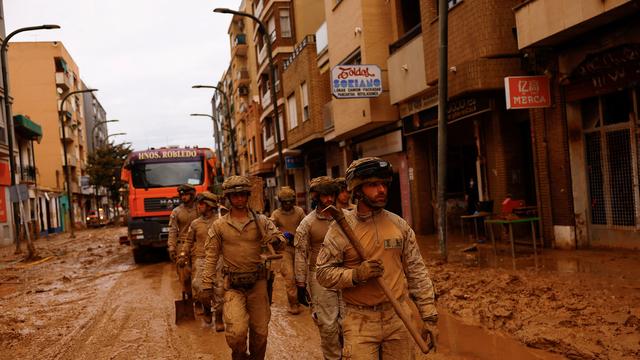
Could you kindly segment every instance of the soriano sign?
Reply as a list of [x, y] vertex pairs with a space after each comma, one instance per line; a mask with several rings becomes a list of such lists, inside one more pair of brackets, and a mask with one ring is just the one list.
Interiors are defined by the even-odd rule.
[[382, 88], [381, 69], [376, 65], [338, 65], [332, 68], [331, 79], [332, 94], [337, 98], [365, 98], [378, 97], [382, 92]]

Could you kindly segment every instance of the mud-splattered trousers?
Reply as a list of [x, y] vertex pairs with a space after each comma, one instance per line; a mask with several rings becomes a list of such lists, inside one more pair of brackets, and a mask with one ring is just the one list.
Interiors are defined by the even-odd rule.
[[201, 283], [201, 273], [204, 262], [204, 244], [208, 236], [208, 231], [213, 222], [218, 218], [217, 212], [206, 216], [203, 215], [192, 221], [188, 228], [188, 230], [184, 240], [180, 247], [179, 254], [183, 254], [191, 261], [191, 287], [193, 296], [197, 299], [199, 299], [202, 288]]
[[[344, 335], [343, 356], [352, 359], [412, 359], [415, 347], [410, 335], [393, 309], [385, 294], [373, 279], [359, 283], [354, 283], [353, 276], [355, 269], [361, 262], [361, 258], [339, 228], [338, 223], [332, 223], [328, 231], [317, 259], [317, 280], [321, 285], [334, 289], [341, 289], [346, 313], [343, 323]], [[434, 288], [416, 242], [414, 232], [402, 218], [385, 210], [381, 210], [371, 213], [361, 214], [356, 211], [344, 213], [346, 219], [364, 250], [366, 259], [381, 260], [384, 266], [383, 280], [387, 283], [393, 296], [408, 309], [410, 298], [416, 304], [420, 318], [424, 321], [438, 316], [434, 300]]]
[[[278, 254], [282, 254], [283, 258], [277, 261], [272, 265], [274, 270], [280, 274], [283, 278], [285, 283], [285, 288], [290, 309], [297, 308], [298, 304], [297, 294], [297, 290], [295, 282], [294, 265], [295, 251], [292, 243], [284, 246], [282, 250], [277, 250]], [[298, 226], [305, 216], [304, 210], [298, 206], [294, 206], [293, 210], [287, 211], [278, 208], [271, 214], [271, 219], [278, 229], [283, 232], [295, 233]]]
[[316, 279], [316, 259], [328, 228], [331, 219], [323, 216], [314, 210], [306, 216], [297, 228], [294, 242], [296, 250], [295, 268], [296, 282], [306, 284], [312, 300], [312, 315], [318, 327], [321, 339], [321, 348], [325, 359], [341, 359], [341, 346], [340, 339], [341, 335], [340, 318], [341, 301], [339, 291], [321, 286]]
[[[268, 325], [270, 318], [270, 306], [268, 297], [266, 275], [264, 264], [260, 256], [264, 249], [267, 242], [284, 241], [283, 235], [268, 218], [261, 215], [254, 215], [250, 213], [248, 217], [242, 220], [231, 219], [230, 212], [214, 222], [209, 231], [208, 237], [205, 243], [205, 259], [202, 273], [203, 289], [212, 289], [217, 278], [216, 268], [219, 258], [223, 256], [223, 267], [225, 288], [223, 312], [224, 316], [226, 341], [232, 351], [232, 359], [263, 359], [266, 352]], [[255, 274], [256, 282], [243, 287], [235, 286], [231, 280], [232, 274]], [[250, 355], [247, 355], [247, 331], [249, 338], [248, 348]]]

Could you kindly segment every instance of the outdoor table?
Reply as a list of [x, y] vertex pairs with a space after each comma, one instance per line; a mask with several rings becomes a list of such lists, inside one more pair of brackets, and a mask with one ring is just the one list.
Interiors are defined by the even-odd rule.
[[502, 219], [493, 219], [485, 220], [485, 224], [489, 227], [490, 234], [494, 250], [494, 254], [498, 253], [497, 252], [495, 239], [493, 231], [492, 225], [497, 224], [504, 225], [508, 225], [509, 229], [509, 237], [511, 245], [511, 249], [513, 265], [515, 269], [515, 246], [513, 234], [513, 230], [512, 225], [522, 223], [530, 223], [531, 227], [532, 239], [534, 251], [534, 257], [537, 264], [537, 247], [536, 232], [534, 222], [541, 219], [538, 217], [528, 217], [526, 218]]
[[467, 220], [472, 219], [474, 223], [475, 241], [479, 241], [478, 228], [478, 219], [484, 219], [492, 214], [488, 212], [479, 212], [479, 213], [468, 215], [462, 215], [460, 216], [461, 226], [462, 235], [463, 239], [465, 236], [464, 225], [464, 221]]

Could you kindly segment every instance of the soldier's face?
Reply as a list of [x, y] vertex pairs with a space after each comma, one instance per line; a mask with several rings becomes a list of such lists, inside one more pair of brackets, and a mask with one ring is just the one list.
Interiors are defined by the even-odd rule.
[[335, 203], [335, 195], [332, 194], [328, 195], [320, 194], [322, 195], [319, 195], [320, 206], [323, 209], [331, 205], [334, 205]]
[[188, 193], [181, 193], [180, 195], [180, 199], [183, 203], [187, 203], [191, 202], [193, 198], [193, 194], [190, 192], [186, 192]]
[[350, 199], [351, 195], [351, 192], [350, 192], [345, 189], [339, 193], [338, 196], [338, 202], [343, 203], [348, 203]]
[[281, 206], [283, 210], [288, 211], [292, 210], [294, 205], [294, 201], [290, 200], [286, 200], [288, 201], [283, 201], [281, 202]]
[[197, 205], [197, 207], [198, 213], [203, 214], [205, 214], [206, 213], [208, 209], [208, 205], [206, 203], [202, 202], [198, 202]]
[[249, 195], [246, 193], [233, 193], [229, 195], [229, 199], [232, 206], [233, 207], [238, 209], [242, 209], [246, 208], [248, 201]]
[[388, 186], [387, 182], [374, 182], [366, 183], [362, 185], [362, 192], [365, 198], [365, 202], [370, 206], [376, 208], [382, 208], [386, 206], [388, 195]]

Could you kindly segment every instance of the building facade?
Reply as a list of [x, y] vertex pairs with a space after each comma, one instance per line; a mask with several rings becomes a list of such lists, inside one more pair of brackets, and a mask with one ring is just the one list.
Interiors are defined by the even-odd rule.
[[[107, 118], [106, 111], [98, 99], [95, 93], [91, 92], [86, 92], [81, 94], [83, 98], [84, 105], [83, 110], [84, 110], [86, 149], [87, 157], [91, 154], [95, 153], [96, 149], [106, 145], [108, 137]], [[109, 215], [108, 197], [106, 189], [89, 184], [89, 177], [86, 175], [81, 175], [81, 190], [84, 200], [84, 211], [95, 210], [100, 211], [99, 209], [103, 210], [105, 214]], [[82, 81], [82, 89], [90, 88]]]
[[[12, 80], [12, 93], [14, 98], [13, 111], [37, 120], [42, 127], [43, 135], [41, 142], [35, 145], [34, 150], [35, 158], [38, 164], [38, 179], [35, 198], [42, 213], [38, 215], [40, 231], [47, 233], [61, 231], [71, 225], [68, 218], [69, 199], [66, 194], [66, 189], [63, 145], [66, 149], [67, 161], [71, 175], [69, 181], [74, 200], [72, 206], [76, 220], [81, 223], [86, 214], [85, 201], [90, 195], [82, 192], [82, 179], [87, 158], [87, 152], [84, 113], [84, 102], [81, 94], [72, 95], [65, 101], [63, 114], [59, 113], [61, 101], [69, 92], [82, 89], [78, 67], [61, 42], [12, 42], [9, 52], [9, 73]], [[64, 119], [64, 132], [61, 127], [60, 118]]]
[[[5, 112], [4, 102], [12, 99], [5, 99], [5, 79], [0, 78], [0, 104], [2, 108], [0, 111], [0, 245], [7, 245], [13, 242], [13, 214], [9, 197], [9, 187], [11, 184], [11, 179], [9, 159], [9, 150], [7, 141], [8, 137], [7, 131], [8, 131], [7, 125], [8, 123]], [[4, 41], [6, 34], [5, 30], [3, 4], [3, 0], [0, 0], [0, 39]]]

